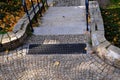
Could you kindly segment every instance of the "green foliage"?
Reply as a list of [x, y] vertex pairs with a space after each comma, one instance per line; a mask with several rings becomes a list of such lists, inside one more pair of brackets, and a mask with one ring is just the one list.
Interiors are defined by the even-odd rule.
[[120, 8], [120, 0], [110, 0], [111, 4], [107, 7], [108, 9], [119, 8]]
[[112, 43], [114, 45], [120, 47], [120, 8], [107, 8], [105, 9], [101, 9], [104, 22], [105, 34], [106, 39]]
[[20, 10], [20, 6], [18, 6], [8, 5], [7, 7], [7, 11], [14, 11], [12, 12], [16, 11], [19, 11]]
[[[12, 29], [9, 28], [13, 27], [13, 24], [15, 24], [16, 14], [17, 16], [19, 11], [20, 13], [21, 9], [21, 3], [22, 5], [21, 0], [0, 0], [0, 27], [4, 28], [5, 29], [1, 31], [0, 34], [3, 34], [4, 32], [8, 30], [8, 31]], [[11, 16], [12, 14], [12, 18]]]
[[4, 31], [0, 31], [0, 34], [6, 34], [8, 32]]
[[2, 19], [5, 17], [5, 13], [2, 13], [1, 11], [0, 16], [0, 20], [4, 20]]
[[7, 32], [3, 30], [4, 29], [0, 27], [0, 34], [5, 34]]
[[16, 3], [21, 1], [23, 0], [0, 0], [0, 2], [9, 3], [9, 2], [12, 3]]
[[1, 0], [0, 2], [7, 2], [7, 0]]
[[120, 0], [110, 0], [111, 3], [116, 4], [119, 2], [120, 2]]

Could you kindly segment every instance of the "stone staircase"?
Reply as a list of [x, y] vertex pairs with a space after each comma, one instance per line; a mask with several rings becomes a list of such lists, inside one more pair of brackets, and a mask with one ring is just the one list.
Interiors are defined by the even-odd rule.
[[[32, 36], [28, 38], [25, 42], [25, 46], [19, 48], [13, 51], [10, 51], [8, 55], [7, 54], [2, 56], [0, 56], [0, 62], [1, 66], [0, 73], [0, 79], [3, 80], [77, 80], [81, 79], [80, 80], [84, 79], [82, 72], [83, 72], [81, 68], [78, 72], [78, 70], [77, 66], [82, 67], [81, 63], [84, 64], [84, 62], [88, 61], [92, 59], [92, 56], [88, 54], [89, 55], [79, 53], [75, 54], [51, 54], [43, 55], [34, 54], [35, 53], [39, 51], [39, 49], [36, 50], [32, 52], [33, 54], [31, 55], [29, 55], [29, 49], [26, 49], [30, 47], [29, 45], [34, 44], [83, 44], [83, 43], [87, 45], [88, 46], [87, 41], [88, 43], [88, 38], [86, 34], [85, 35], [86, 29], [85, 6], [81, 5], [81, 1], [83, 0], [79, 0], [81, 6], [76, 5], [72, 6], [70, 6], [70, 2], [69, 5], [70, 7], [66, 6], [68, 5], [68, 3], [64, 4], [66, 7], [60, 4], [57, 4], [55, 7], [49, 7], [48, 11], [45, 14], [41, 19], [42, 19], [42, 24], [38, 27], [34, 28], [34, 32]], [[86, 75], [87, 72], [88, 71], [84, 71]], [[61, 0], [58, 0], [59, 3], [60, 3]], [[85, 67], [88, 69], [91, 67]], [[89, 57], [88, 58], [88, 59], [85, 58]]]
[[[13, 51], [10, 51], [9, 54], [8, 54], [1, 56], [0, 57], [0, 80], [119, 80], [120, 78], [119, 73], [120, 75], [120, 70], [114, 67], [107, 64], [97, 56], [94, 54], [50, 54], [44, 55], [36, 54], [28, 55], [27, 52], [28, 52], [27, 49], [28, 48], [30, 44], [77, 44], [83, 43], [87, 44], [88, 49], [88, 42], [89, 38], [84, 29], [85, 29], [85, 21], [81, 21], [84, 20], [85, 20], [85, 15], [82, 15], [83, 13], [79, 13], [79, 11], [72, 12], [75, 14], [77, 14], [77, 16], [72, 14], [67, 11], [68, 7], [65, 7], [66, 5], [71, 6], [72, 10], [69, 9], [70, 12], [71, 12], [76, 9], [76, 7], [80, 9], [81, 10], [78, 6], [79, 5], [83, 6], [84, 2], [84, 0], [53, 0], [54, 2], [56, 1], [60, 4], [57, 4], [55, 5], [58, 6], [54, 8], [59, 8], [57, 7], [64, 8], [59, 6], [64, 6], [66, 13], [63, 14], [70, 14], [68, 15], [63, 15], [59, 13], [59, 15], [59, 16], [54, 17], [49, 14], [49, 10], [46, 13], [42, 19], [42, 25], [41, 25], [33, 30], [35, 30], [34, 34], [25, 41], [25, 45], [20, 47]], [[67, 32], [61, 29], [65, 29], [61, 26], [63, 26], [69, 31]], [[65, 25], [67, 26], [62, 25], [66, 19], [68, 19]], [[51, 30], [45, 30], [50, 27]], [[70, 29], [74, 29], [70, 32], [72, 33], [69, 33]], [[54, 7], [49, 7], [51, 8], [48, 9], [53, 9]], [[73, 26], [69, 25], [73, 21], [72, 25]], [[84, 12], [85, 9], [81, 8], [83, 9], [82, 11]], [[53, 23], [53, 24], [51, 27], [50, 24]], [[74, 5], [72, 4], [78, 4], [76, 5], [72, 6]], [[58, 23], [62, 23], [60, 24], [58, 26]], [[54, 10], [57, 11], [59, 12], [59, 10]], [[49, 27], [47, 26], [45, 25], [49, 25]], [[80, 30], [76, 30], [77, 28]], [[38, 31], [42, 29], [42, 31]], [[75, 33], [74, 31], [75, 29], [76, 31]], [[54, 12], [50, 12], [51, 13], [55, 12], [53, 11]], [[59, 22], [57, 21], [58, 19], [59, 21]], [[76, 22], [74, 21], [75, 19], [76, 21]], [[56, 15], [58, 14], [53, 14]], [[49, 18], [48, 15], [50, 16]], [[76, 17], [78, 16], [79, 18]], [[49, 21], [49, 24], [46, 23], [48, 23]], [[55, 30], [58, 29], [57, 31]], [[44, 34], [41, 33], [43, 32]], [[59, 30], [60, 28], [60, 32]]]
[[84, 34], [84, 33], [86, 30], [86, 22], [85, 7], [83, 6], [74, 6], [70, 7], [50, 7], [46, 13], [42, 18], [42, 23], [39, 27], [35, 27], [34, 30], [34, 34], [37, 35], [69, 35], [80, 34]]
[[[86, 44], [88, 41], [87, 35], [85, 34], [86, 30], [86, 20], [85, 5], [82, 5], [81, 2], [79, 6], [74, 5], [74, 7], [72, 4], [68, 6], [63, 5], [59, 6], [61, 5], [56, 6], [58, 5], [51, 7], [49, 7], [47, 11], [41, 19], [41, 23], [42, 22], [39, 26], [40, 27], [35, 27], [34, 30], [34, 36], [32, 36], [32, 37], [28, 39], [27, 43], [32, 44], [61, 44], [77, 44], [82, 43]], [[35, 50], [34, 52], [40, 52]], [[38, 48], [37, 50], [39, 50]]]

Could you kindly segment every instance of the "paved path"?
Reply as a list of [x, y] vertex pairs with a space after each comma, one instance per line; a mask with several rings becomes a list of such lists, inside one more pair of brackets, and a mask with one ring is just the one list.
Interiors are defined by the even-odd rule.
[[[45, 55], [30, 55], [26, 54], [27, 45], [19, 48], [14, 51], [10, 52], [8, 55], [0, 56], [0, 80], [119, 80], [120, 78], [120, 69], [118, 69], [114, 67], [107, 64], [94, 54], [91, 54], [90, 52], [87, 54], [67, 54]], [[53, 43], [59, 41], [59, 43], [63, 43], [63, 40], [64, 42], [66, 36], [64, 36], [60, 35], [62, 36], [58, 38], [57, 36], [33, 36], [29, 39], [29, 43], [40, 42], [41, 44], [44, 43], [49, 43], [49, 41]], [[70, 36], [66, 39], [65, 43], [79, 43], [81, 38], [83, 38], [78, 35], [79, 36]], [[34, 40], [35, 38], [35, 42]], [[53, 41], [50, 41], [51, 40]]]
[[[15, 50], [8, 52], [9, 51], [4, 52], [6, 53], [2, 52], [7, 55], [4, 55], [0, 56], [0, 80], [120, 80], [120, 69], [114, 67], [107, 64], [94, 54], [91, 51], [86, 54], [66, 54], [46, 55], [30, 55], [26, 54], [27, 52], [27, 45], [23, 45], [25, 46], [18, 48]], [[86, 42], [86, 39], [88, 39], [83, 37], [85, 36], [73, 35], [61, 35], [58, 37], [54, 35], [48, 36], [37, 36], [33, 35], [32, 37], [28, 38], [28, 40], [26, 40], [25, 44], [36, 43], [36, 44], [41, 43], [49, 44], [50, 43], [75, 43]], [[69, 0], [70, 1], [66, 3], [66, 5], [69, 4], [68, 7], [73, 1], [77, 1], [79, 2], [81, 0]], [[61, 0], [58, 0], [58, 2], [61, 1], [63, 1]], [[63, 0], [64, 1], [68, 1], [67, 0]], [[60, 3], [59, 6], [61, 5]], [[74, 3], [75, 5], [75, 2]]]
[[120, 78], [120, 70], [105, 63], [95, 55], [93, 54], [72, 54], [70, 55], [66, 54], [62, 55], [58, 54], [60, 55], [29, 55], [21, 56], [23, 55], [15, 56], [10, 56], [7, 60], [5, 55], [3, 60], [6, 62], [2, 63], [1, 62], [0, 72], [2, 72], [1, 78], [0, 80], [119, 80]]

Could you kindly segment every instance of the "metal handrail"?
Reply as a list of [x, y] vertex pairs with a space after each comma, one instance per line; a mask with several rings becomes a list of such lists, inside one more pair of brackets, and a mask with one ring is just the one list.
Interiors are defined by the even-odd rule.
[[[41, 1], [37, 0], [37, 6], [39, 10], [40, 16], [42, 16], [42, 10], [45, 10], [45, 4], [48, 8], [47, 0], [39, 0]], [[31, 31], [33, 32], [34, 31], [32, 25], [32, 21], [30, 17], [30, 14], [27, 8], [27, 5], [25, 1], [26, 0], [22, 0], [22, 3], [24, 10], [26, 13], [29, 20], [30, 26]], [[38, 22], [36, 14], [37, 14], [33, 3], [33, 0], [31, 0], [31, 2], [34, 14], [35, 14], [35, 18], [36, 22]], [[42, 4], [42, 6], [39, 5]]]
[[34, 31], [32, 25], [32, 24], [29, 13], [27, 7], [25, 0], [22, 0], [22, 3], [24, 10], [26, 13], [29, 20], [30, 26], [31, 31], [33, 32]]
[[36, 14], [34, 5], [33, 0], [31, 0], [33, 11], [35, 15], [35, 19], [37, 23], [38, 22]]
[[41, 13], [42, 10], [40, 6], [40, 2], [37, 0], [37, 5], [39, 9], [39, 13], [42, 18], [42, 11]]
[[87, 20], [86, 25], [86, 31], [89, 31], [88, 23], [88, 19], [89, 7], [89, 1], [87, 0], [85, 0], [86, 12], [86, 22]]

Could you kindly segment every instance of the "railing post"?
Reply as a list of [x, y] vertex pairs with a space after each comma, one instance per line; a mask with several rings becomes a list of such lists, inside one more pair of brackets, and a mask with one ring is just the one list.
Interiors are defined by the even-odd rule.
[[37, 0], [37, 5], [39, 9], [40, 16], [42, 17], [41, 7], [40, 6], [40, 2]]
[[[2, 38], [0, 42], [0, 47], [2, 47], [2, 42], [1, 44]], [[0, 31], [4, 30], [2, 29], [4, 28], [0, 27]]]
[[31, 0], [33, 11], [35, 15], [35, 19], [37, 23], [38, 22], [36, 14], [35, 9], [33, 2], [33, 0]]
[[25, 0], [22, 0], [22, 3], [24, 10], [26, 13], [29, 20], [30, 26], [30, 28], [32, 32], [34, 31], [32, 25], [32, 24], [29, 13], [27, 9], [27, 8]]
[[47, 0], [45, 0], [46, 5], [48, 8], [48, 5]]
[[88, 24], [88, 15], [89, 11], [88, 13], [89, 9], [89, 4], [88, 0], [85, 0], [86, 12], [86, 22], [87, 20], [86, 24], [87, 28], [86, 26], [86, 31], [89, 31]]
[[45, 12], [45, 2], [47, 6], [47, 1], [45, 0], [41, 0], [42, 4], [42, 8]]

